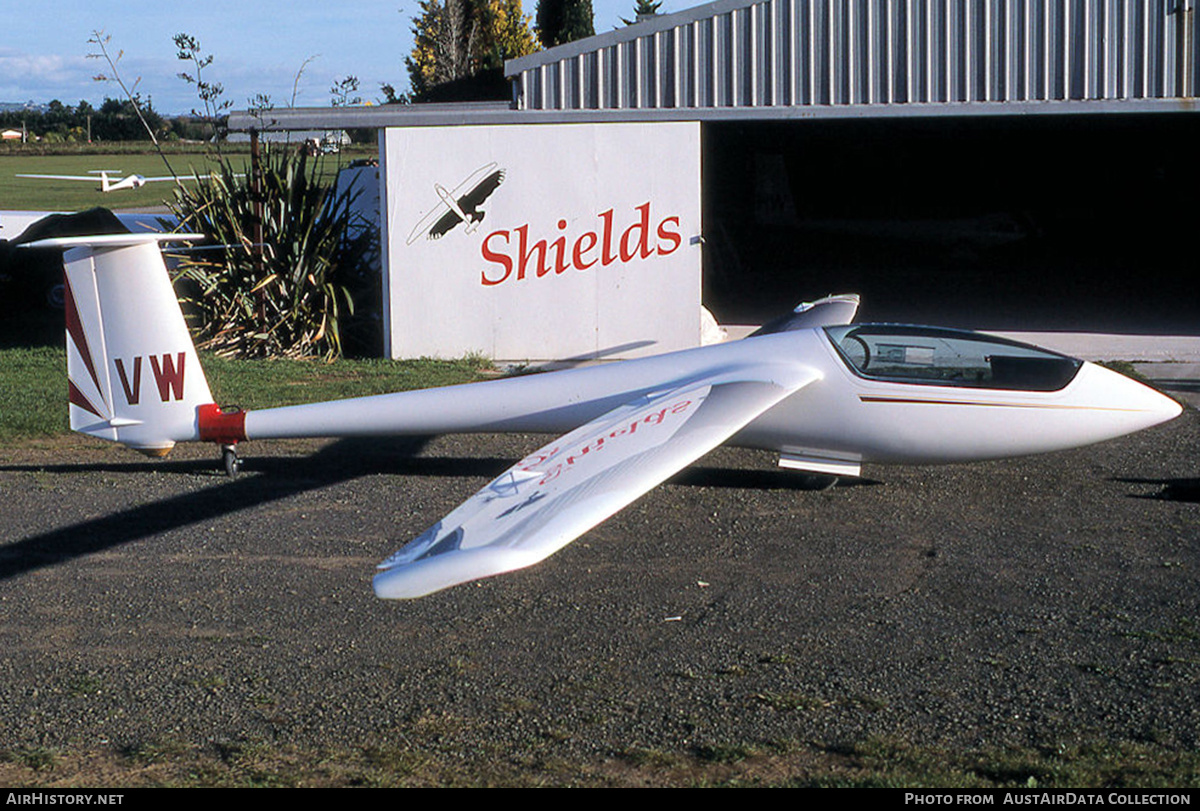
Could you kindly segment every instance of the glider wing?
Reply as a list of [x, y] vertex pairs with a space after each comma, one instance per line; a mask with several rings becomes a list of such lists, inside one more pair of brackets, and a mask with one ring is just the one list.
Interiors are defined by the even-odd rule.
[[94, 183], [100, 183], [102, 178], [98, 175], [90, 175], [86, 176], [66, 175], [40, 174], [16, 174], [15, 177], [39, 179], [73, 180], [80, 181], [88, 181]]
[[672, 384], [619, 407], [528, 455], [444, 518], [378, 566], [383, 571], [373, 579], [376, 595], [386, 598], [415, 598], [453, 585], [529, 566], [547, 557], [721, 443], [778, 402], [818, 378], [818, 373], [799, 365], [766, 364]]
[[183, 181], [187, 181], [211, 178], [211, 175], [204, 175], [200, 176], [192, 175], [186, 176], [168, 176], [142, 177], [141, 180], [146, 183], [155, 182]]

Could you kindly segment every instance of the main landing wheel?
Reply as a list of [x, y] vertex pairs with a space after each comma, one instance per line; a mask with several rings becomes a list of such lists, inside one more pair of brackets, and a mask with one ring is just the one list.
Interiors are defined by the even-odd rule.
[[242, 461], [238, 456], [235, 445], [222, 445], [221, 451], [223, 466], [228, 477], [233, 478], [237, 476], [242, 466]]

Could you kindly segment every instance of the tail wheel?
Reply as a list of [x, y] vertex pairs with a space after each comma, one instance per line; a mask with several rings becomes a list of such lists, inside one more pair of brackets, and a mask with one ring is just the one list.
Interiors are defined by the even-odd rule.
[[238, 455], [234, 445], [222, 445], [221, 453], [223, 465], [226, 473], [229, 478], [235, 478], [238, 474], [242, 466], [242, 461]]

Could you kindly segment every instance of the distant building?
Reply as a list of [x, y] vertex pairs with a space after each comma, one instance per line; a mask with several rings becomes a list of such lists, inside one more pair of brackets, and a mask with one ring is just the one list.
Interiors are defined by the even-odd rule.
[[6, 130], [0, 133], [0, 138], [4, 141], [24, 141], [24, 134], [18, 130]]
[[[260, 131], [260, 142], [267, 143], [289, 143], [298, 145], [313, 140], [323, 144], [333, 144], [340, 147], [349, 145], [351, 141], [349, 134], [344, 130], [314, 130], [276, 131]], [[247, 143], [251, 140], [248, 132], [230, 132], [225, 140], [230, 143]]]

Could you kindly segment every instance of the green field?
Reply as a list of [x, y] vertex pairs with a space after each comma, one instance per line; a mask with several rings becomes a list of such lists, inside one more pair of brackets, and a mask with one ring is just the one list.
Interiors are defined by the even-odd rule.
[[[483, 359], [471, 357], [447, 361], [428, 359], [408, 361], [374, 360], [340, 360], [334, 363], [297, 360], [230, 360], [207, 355], [201, 359], [215, 398], [221, 403], [250, 409], [457, 384], [496, 376]], [[0, 347], [0, 447], [30, 439], [67, 434], [66, 352], [59, 346]]]
[[[95, 185], [81, 181], [20, 178], [17, 174], [49, 174], [86, 175], [93, 170], [110, 169], [122, 176], [135, 173], [148, 177], [170, 175], [163, 158], [148, 144], [126, 146], [124, 151], [92, 151], [81, 153], [73, 149], [56, 154], [39, 154], [40, 150], [0, 147], [0, 210], [76, 211], [98, 206], [123, 210], [161, 207], [171, 197], [173, 184], [169, 182], [147, 184], [141, 188], [101, 193], [98, 179]], [[191, 151], [171, 150], [166, 156], [177, 175], [207, 174], [217, 166], [215, 153], [197, 145]], [[340, 167], [353, 160], [374, 154], [374, 148], [361, 148], [326, 157], [320, 169], [324, 175], [332, 178]], [[249, 153], [244, 149], [225, 153], [235, 167], [244, 167], [249, 160]]]
[[[114, 174], [121, 177], [134, 173], [149, 177], [170, 175], [162, 158], [155, 154], [95, 155], [0, 155], [0, 208], [14, 210], [77, 211], [97, 206], [126, 209], [162, 206], [172, 193], [173, 184], [168, 182], [148, 184], [139, 189], [119, 190], [106, 194], [99, 191], [99, 185], [80, 181], [21, 178], [16, 174], [52, 174], [85, 175], [93, 170], [106, 169], [117, 170]], [[209, 159], [204, 153], [169, 155], [171, 164], [178, 175], [204, 174], [209, 171]], [[236, 155], [234, 160], [245, 160], [248, 156]]]

